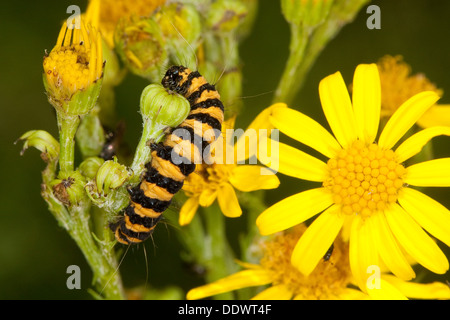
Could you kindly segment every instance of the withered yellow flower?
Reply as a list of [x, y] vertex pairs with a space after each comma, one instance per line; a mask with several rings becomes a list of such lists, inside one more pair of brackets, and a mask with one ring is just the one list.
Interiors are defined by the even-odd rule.
[[[100, 88], [100, 83], [102, 78], [104, 62], [103, 62], [101, 38], [98, 32], [92, 26], [86, 26], [82, 19], [79, 28], [69, 28], [66, 21], [61, 29], [55, 46], [50, 53], [45, 56], [43, 61], [44, 75], [44, 82], [48, 95], [49, 101], [56, 109], [69, 114], [85, 114], [93, 107]], [[73, 100], [74, 94], [89, 91], [82, 101], [75, 106], [68, 104]], [[90, 92], [92, 90], [97, 92]]]
[[[423, 91], [433, 91], [441, 97], [443, 94], [443, 90], [439, 88], [433, 83], [422, 73], [413, 74], [411, 66], [404, 62], [403, 57], [399, 55], [395, 56], [386, 55], [380, 59], [377, 63], [379, 71], [381, 87], [381, 116], [386, 118], [391, 116], [397, 109], [400, 105], [414, 95]], [[418, 119], [417, 124], [419, 127], [426, 128], [434, 126], [450, 126], [450, 105], [442, 104], [436, 104], [431, 107]]]
[[90, 0], [86, 15], [91, 17], [93, 25], [97, 25], [109, 47], [114, 49], [114, 34], [116, 26], [120, 19], [124, 17], [128, 18], [132, 16], [141, 17], [150, 16], [155, 10], [166, 2], [166, 0], [140, 0], [136, 1], [116, 0]]

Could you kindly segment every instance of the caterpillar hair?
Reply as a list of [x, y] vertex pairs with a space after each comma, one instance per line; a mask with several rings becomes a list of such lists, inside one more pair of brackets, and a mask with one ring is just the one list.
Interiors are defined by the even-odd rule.
[[173, 197], [182, 187], [186, 177], [194, 171], [196, 163], [200, 163], [208, 147], [219, 137], [224, 116], [224, 108], [219, 95], [213, 84], [209, 84], [199, 72], [191, 70], [183, 66], [172, 66], [167, 71], [161, 82], [166, 89], [184, 96], [190, 102], [190, 112], [186, 119], [177, 127], [169, 130], [162, 142], [150, 144], [152, 160], [146, 164], [146, 171], [140, 184], [133, 188], [129, 189], [130, 202], [120, 220], [110, 225], [118, 242], [125, 244], [132, 244], [139, 243], [149, 238], [152, 234], [163, 213], [169, 206]]

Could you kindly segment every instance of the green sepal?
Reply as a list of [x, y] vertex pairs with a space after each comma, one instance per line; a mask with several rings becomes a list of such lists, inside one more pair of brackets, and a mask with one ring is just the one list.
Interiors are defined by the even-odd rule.
[[20, 154], [23, 155], [26, 150], [30, 147], [34, 147], [41, 152], [41, 158], [47, 163], [54, 161], [58, 159], [60, 150], [59, 143], [51, 134], [43, 130], [32, 130], [23, 134], [15, 143], [23, 140], [24, 144]]
[[79, 90], [69, 98], [65, 97], [59, 97], [56, 93], [51, 90], [50, 86], [48, 86], [47, 80], [44, 73], [43, 76], [43, 80], [47, 95], [49, 101], [59, 114], [64, 117], [82, 116], [90, 112], [94, 106], [100, 93], [102, 85], [102, 77], [93, 83], [87, 88], [82, 90]]
[[144, 119], [144, 121], [149, 120], [152, 126], [161, 128], [170, 127], [176, 127], [185, 120], [190, 111], [190, 104], [184, 97], [176, 93], [169, 92], [162, 86], [158, 84], [152, 84], [143, 89], [140, 100], [140, 110]]
[[109, 160], [104, 162], [99, 168], [95, 177], [97, 192], [101, 194], [106, 195], [112, 190], [116, 189], [120, 187], [129, 179], [131, 175], [126, 166], [122, 165], [117, 162], [117, 158], [114, 158], [114, 160]]
[[78, 169], [82, 175], [86, 177], [87, 179], [91, 180], [95, 178], [98, 171], [100, 167], [105, 161], [105, 160], [99, 157], [90, 157], [86, 159], [80, 164]]

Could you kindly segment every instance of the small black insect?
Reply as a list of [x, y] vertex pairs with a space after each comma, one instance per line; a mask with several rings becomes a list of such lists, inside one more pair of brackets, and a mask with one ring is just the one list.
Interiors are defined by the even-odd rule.
[[325, 254], [323, 258], [325, 260], [323, 261], [328, 261], [330, 259], [334, 249], [334, 244], [332, 244]]

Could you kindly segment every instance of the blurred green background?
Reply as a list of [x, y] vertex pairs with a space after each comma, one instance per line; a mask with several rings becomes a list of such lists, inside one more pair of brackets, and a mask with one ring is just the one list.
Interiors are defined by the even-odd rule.
[[[87, 1], [9, 1], [2, 3], [0, 10], [0, 151], [0, 299], [91, 299], [86, 289], [90, 287], [91, 273], [82, 255], [70, 238], [57, 224], [47, 209], [46, 204], [40, 196], [40, 172], [45, 166], [35, 149], [28, 150], [24, 156], [20, 156], [21, 145], [13, 142], [28, 130], [39, 129], [46, 130], [57, 137], [55, 115], [45, 96], [42, 81], [42, 60], [45, 49], [52, 50], [62, 21], [67, 18], [66, 8], [75, 3], [85, 10]], [[381, 30], [367, 30], [366, 24], [367, 15], [364, 7], [352, 24], [346, 26], [321, 54], [311, 71], [303, 88], [292, 106], [324, 123], [318, 95], [318, 83], [323, 77], [340, 70], [347, 83], [351, 82], [356, 64], [375, 62], [385, 54], [401, 54], [412, 67], [414, 73], [422, 72], [445, 93], [440, 103], [450, 103], [450, 42], [450, 0], [385, 0], [371, 2], [381, 7]], [[244, 128], [257, 113], [269, 105], [288, 55], [289, 29], [281, 14], [278, 0], [261, 0], [253, 31], [240, 47], [243, 66], [245, 107], [237, 123]], [[126, 286], [131, 287], [144, 284], [148, 273], [149, 286], [157, 288], [178, 285], [184, 290], [202, 282], [180, 262], [180, 247], [172, 227], [158, 227], [154, 236], [155, 242], [146, 241], [148, 263], [147, 267], [142, 246], [134, 247], [128, 251], [121, 270]], [[146, 83], [135, 76], [129, 75], [116, 91], [118, 112], [127, 124], [125, 139], [132, 148], [138, 143], [142, 119], [138, 113], [140, 93]], [[282, 183], [279, 189], [266, 193], [266, 200], [269, 204], [309, 187], [297, 180], [280, 176]], [[68, 290], [66, 286], [66, 268], [73, 264], [81, 267], [82, 290]], [[426, 193], [450, 208], [449, 188], [429, 188]], [[435, 138], [434, 143], [437, 157], [449, 156], [449, 138]], [[427, 276], [426, 280], [437, 279], [444, 281], [450, 278], [448, 274], [440, 276]], [[450, 257], [449, 249], [442, 247]]]

